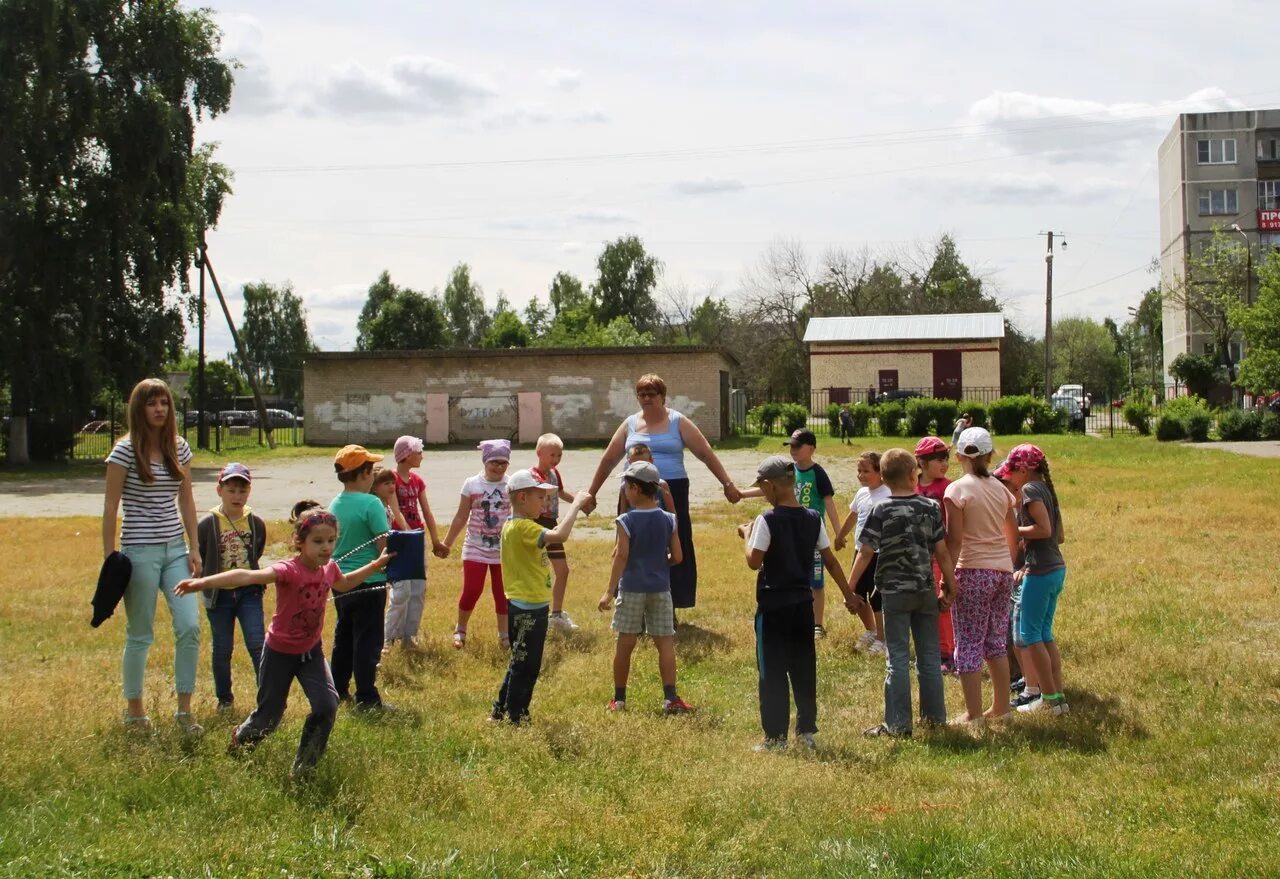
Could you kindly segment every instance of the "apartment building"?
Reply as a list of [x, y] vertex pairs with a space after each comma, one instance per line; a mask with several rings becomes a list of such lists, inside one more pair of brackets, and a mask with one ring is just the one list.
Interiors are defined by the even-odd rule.
[[[1218, 227], [1239, 238], [1242, 247], [1247, 239], [1255, 267], [1272, 248], [1280, 247], [1280, 109], [1181, 114], [1158, 150], [1160, 206], [1160, 260], [1162, 284], [1167, 289], [1182, 282], [1186, 275], [1187, 261]], [[1211, 353], [1213, 343], [1197, 326], [1194, 317], [1165, 297], [1163, 319], [1163, 344], [1165, 369], [1180, 352]]]

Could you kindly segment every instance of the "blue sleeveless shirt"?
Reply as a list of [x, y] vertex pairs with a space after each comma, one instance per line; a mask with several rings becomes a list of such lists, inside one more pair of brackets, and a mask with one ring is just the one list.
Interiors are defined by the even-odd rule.
[[653, 462], [663, 480], [682, 479], [689, 478], [684, 466], [683, 455], [685, 445], [680, 432], [680, 422], [683, 417], [677, 410], [668, 409], [669, 423], [668, 430], [660, 434], [650, 434], [638, 430], [638, 415], [632, 415], [627, 418], [627, 436], [625, 448], [629, 450], [633, 445], [644, 444], [649, 446]]

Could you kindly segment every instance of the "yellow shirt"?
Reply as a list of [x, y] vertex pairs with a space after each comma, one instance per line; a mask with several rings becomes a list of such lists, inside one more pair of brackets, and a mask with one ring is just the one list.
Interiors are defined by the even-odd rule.
[[538, 606], [549, 604], [551, 596], [551, 578], [545, 549], [541, 544], [542, 535], [547, 531], [530, 518], [511, 518], [504, 523], [501, 534], [501, 562], [504, 591], [507, 599], [523, 605]]

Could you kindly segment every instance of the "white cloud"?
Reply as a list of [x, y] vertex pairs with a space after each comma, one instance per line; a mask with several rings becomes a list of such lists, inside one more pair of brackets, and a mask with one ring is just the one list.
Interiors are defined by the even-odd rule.
[[581, 84], [582, 71], [566, 68], [556, 68], [542, 71], [540, 75], [549, 87], [557, 90], [566, 92], [576, 90]]
[[1129, 192], [1133, 183], [1102, 177], [1060, 178], [1045, 172], [1023, 174], [1000, 173], [965, 179], [925, 179], [912, 181], [913, 188], [947, 201], [985, 204], [1016, 205], [1031, 207], [1045, 204], [1058, 205], [1086, 205], [1110, 201]]
[[562, 243], [559, 247], [560, 252], [568, 254], [581, 252], [585, 246], [584, 242], [578, 241], [567, 241]]
[[352, 61], [335, 67], [317, 86], [309, 110], [346, 115], [373, 114], [462, 116], [472, 112], [495, 96], [496, 90], [480, 77], [447, 62], [427, 56], [400, 56], [390, 60], [384, 70], [374, 71]]
[[263, 31], [257, 19], [248, 15], [227, 16], [222, 22], [224, 29], [223, 57], [235, 60], [240, 66], [234, 72], [234, 86], [230, 110], [239, 115], [263, 115], [273, 113], [285, 108], [286, 103], [273, 78], [271, 70], [263, 54]]
[[630, 225], [637, 222], [635, 216], [622, 210], [606, 208], [585, 208], [568, 212], [541, 214], [534, 216], [517, 216], [491, 221], [488, 225], [494, 228], [511, 231], [534, 232], [549, 232], [583, 226], [612, 225]]
[[1239, 109], [1245, 106], [1218, 88], [1203, 88], [1182, 99], [1152, 103], [1136, 102], [1104, 103], [1090, 100], [1033, 94], [1017, 91], [995, 92], [970, 105], [968, 120], [990, 130], [1009, 147], [1018, 152], [1044, 152], [1054, 162], [1095, 161], [1113, 161], [1120, 148], [1140, 144], [1147, 149], [1168, 130], [1174, 117], [1179, 113]]
[[636, 222], [636, 218], [632, 215], [621, 210], [604, 208], [593, 208], [576, 211], [570, 214], [570, 219], [575, 222], [587, 224], [632, 224]]
[[611, 117], [601, 109], [594, 109], [574, 114], [568, 117], [568, 121], [578, 124], [607, 124], [612, 121]]
[[744, 190], [745, 184], [741, 181], [736, 179], [705, 177], [698, 180], [685, 180], [674, 183], [672, 187], [679, 194], [695, 196], [702, 195], [719, 194]]

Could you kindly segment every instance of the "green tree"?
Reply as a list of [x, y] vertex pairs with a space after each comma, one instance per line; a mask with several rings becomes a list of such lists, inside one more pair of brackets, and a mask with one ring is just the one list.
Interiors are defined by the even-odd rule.
[[1132, 317], [1121, 329], [1132, 364], [1135, 383], [1149, 382], [1152, 387], [1160, 385], [1163, 368], [1163, 337], [1162, 333], [1163, 299], [1160, 286], [1156, 285], [1145, 291], [1138, 307], [1130, 309]]
[[500, 349], [529, 347], [532, 339], [529, 329], [511, 307], [504, 294], [499, 292], [497, 303], [489, 321], [489, 328], [480, 344], [481, 348], [496, 348]]
[[1210, 337], [1214, 350], [1214, 360], [1225, 368], [1229, 381], [1234, 382], [1236, 378], [1236, 366], [1229, 351], [1236, 332], [1232, 314], [1238, 314], [1238, 305], [1246, 299], [1249, 252], [1236, 238], [1217, 227], [1208, 241], [1197, 251], [1192, 251], [1187, 258], [1186, 277], [1178, 280], [1164, 292], [1168, 299], [1191, 314], [1194, 331], [1202, 331]]
[[293, 400], [301, 399], [303, 363], [307, 355], [318, 350], [309, 332], [305, 306], [289, 284], [278, 288], [266, 282], [244, 285], [244, 315], [240, 333], [248, 362], [240, 365], [244, 372], [273, 387], [278, 395]]
[[227, 111], [231, 99], [233, 63], [218, 58], [220, 34], [210, 11], [183, 9], [176, 0], [8, 0], [0, 4], [0, 338], [0, 369], [10, 381], [14, 406], [8, 458], [17, 463], [27, 459], [26, 413], [37, 404], [63, 420], [84, 409], [102, 384], [126, 389], [177, 353], [183, 336], [182, 303], [176, 294], [206, 229], [215, 225], [228, 185], [228, 171], [211, 160], [211, 150], [195, 148], [195, 120]]
[[1273, 249], [1258, 271], [1258, 296], [1252, 304], [1234, 303], [1232, 318], [1244, 340], [1244, 354], [1236, 383], [1253, 394], [1270, 393], [1280, 388], [1280, 251]]
[[1175, 357], [1169, 367], [1170, 375], [1186, 386], [1192, 395], [1202, 398], [1208, 398], [1217, 384], [1221, 381], [1222, 366], [1211, 356], [1184, 352]]
[[438, 296], [434, 294], [427, 295], [415, 290], [399, 287], [392, 282], [388, 273], [384, 271], [369, 289], [369, 295], [359, 320], [356, 349], [362, 351], [385, 350], [427, 350], [448, 347], [450, 336], [447, 317]]
[[[226, 360], [207, 360], [205, 364], [206, 376], [206, 397], [205, 410], [212, 412], [233, 408], [235, 398], [246, 394], [248, 388], [243, 375], [232, 363]], [[196, 404], [196, 378], [198, 367], [198, 352], [193, 349], [185, 349], [181, 357], [167, 366], [166, 371], [177, 372], [187, 372], [190, 377], [186, 386], [187, 396], [186, 402], [193, 409]]]
[[1053, 329], [1053, 384], [1078, 383], [1094, 394], [1107, 393], [1122, 388], [1126, 369], [1115, 349], [1115, 341], [1106, 327], [1090, 319], [1082, 317], [1068, 317], [1055, 321]]
[[626, 236], [606, 244], [597, 260], [598, 277], [590, 292], [597, 305], [596, 320], [606, 326], [618, 317], [624, 317], [635, 327], [641, 331], [654, 329], [658, 321], [658, 310], [653, 293], [662, 270], [661, 262], [647, 253], [641, 240], [635, 236]]
[[571, 274], [564, 272], [559, 272], [552, 280], [549, 290], [549, 299], [553, 316], [558, 316], [562, 311], [571, 310], [592, 309], [592, 303], [580, 280]]
[[453, 270], [444, 291], [443, 302], [454, 347], [462, 348], [478, 348], [489, 328], [489, 316], [486, 311], [481, 287], [472, 281], [469, 264], [459, 263]]
[[527, 327], [532, 338], [541, 337], [547, 330], [551, 320], [551, 315], [547, 308], [538, 297], [534, 296], [525, 307], [524, 314], [524, 322]]

